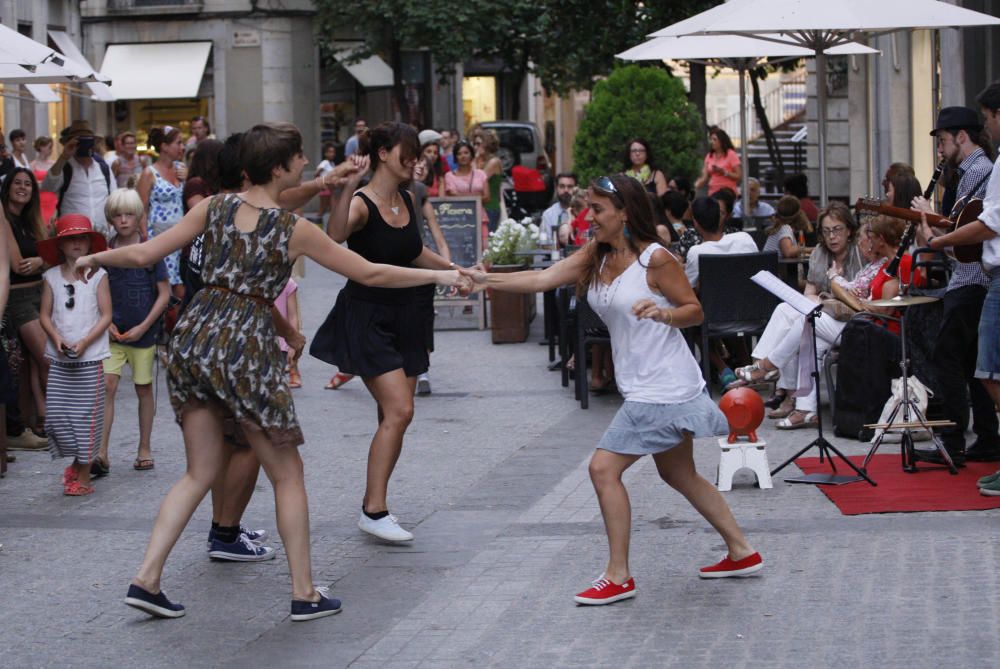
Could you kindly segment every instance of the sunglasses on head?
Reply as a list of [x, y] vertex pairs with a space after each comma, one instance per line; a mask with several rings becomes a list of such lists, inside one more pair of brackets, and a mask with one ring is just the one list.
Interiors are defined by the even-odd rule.
[[606, 196], [613, 197], [620, 202], [622, 201], [621, 195], [613, 182], [609, 176], [601, 176], [594, 181], [592, 185], [595, 190], [602, 191]]
[[74, 308], [75, 304], [75, 286], [72, 284], [64, 284], [64, 287], [69, 297], [65, 304], [65, 308], [70, 310]]

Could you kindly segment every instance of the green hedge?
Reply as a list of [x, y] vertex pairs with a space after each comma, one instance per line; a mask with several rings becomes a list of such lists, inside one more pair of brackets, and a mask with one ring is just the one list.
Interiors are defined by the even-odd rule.
[[652, 150], [655, 164], [668, 177], [678, 174], [694, 179], [700, 174], [703, 157], [699, 148], [703, 138], [704, 126], [696, 107], [689, 102], [682, 81], [657, 68], [628, 65], [615, 69], [609, 77], [596, 85], [575, 139], [574, 153], [575, 169], [584, 183], [600, 175], [621, 172], [626, 144], [632, 137], [639, 137], [648, 142]]

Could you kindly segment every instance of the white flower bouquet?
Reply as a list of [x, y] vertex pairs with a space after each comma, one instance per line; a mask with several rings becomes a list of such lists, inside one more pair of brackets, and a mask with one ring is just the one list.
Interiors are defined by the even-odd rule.
[[486, 251], [483, 256], [483, 262], [492, 265], [503, 265], [526, 264], [529, 259], [525, 256], [518, 256], [517, 253], [529, 251], [537, 247], [539, 238], [539, 228], [529, 217], [520, 222], [513, 219], [506, 219], [500, 222], [496, 230], [489, 234]]

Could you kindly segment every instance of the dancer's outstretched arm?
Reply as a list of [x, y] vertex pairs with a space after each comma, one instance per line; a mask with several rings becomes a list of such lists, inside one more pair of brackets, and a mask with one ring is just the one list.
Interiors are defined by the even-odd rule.
[[205, 230], [208, 209], [211, 199], [207, 199], [200, 202], [192, 209], [176, 224], [168, 230], [142, 243], [125, 246], [81, 257], [75, 264], [76, 275], [85, 282], [101, 266], [129, 268], [147, 267], [189, 244], [194, 239]]
[[470, 282], [461, 276], [457, 270], [437, 270], [410, 268], [371, 263], [359, 255], [343, 247], [325, 235], [307, 220], [299, 218], [289, 244], [289, 255], [292, 262], [301, 255], [305, 255], [327, 268], [365, 285], [392, 288], [403, 288], [434, 283], [447, 286], [470, 287]]
[[670, 308], [660, 308], [650, 299], [640, 299], [634, 304], [632, 309], [635, 316], [640, 319], [647, 318], [678, 328], [700, 325], [704, 319], [701, 305], [690, 284], [679, 261], [666, 250], [660, 249], [652, 254], [647, 272], [647, 284], [669, 300], [674, 306]]
[[528, 270], [510, 273], [488, 273], [475, 268], [458, 270], [474, 282], [478, 288], [488, 287], [500, 291], [520, 293], [531, 293], [544, 292], [579, 280], [589, 260], [589, 251], [585, 248], [541, 271]]

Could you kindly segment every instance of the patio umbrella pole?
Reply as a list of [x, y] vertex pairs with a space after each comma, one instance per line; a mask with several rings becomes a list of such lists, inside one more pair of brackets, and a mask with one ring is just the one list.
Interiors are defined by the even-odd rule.
[[826, 75], [826, 55], [822, 48], [816, 48], [816, 55], [817, 116], [818, 158], [819, 163], [820, 207], [825, 208], [828, 203], [826, 141], [827, 92]]
[[746, 67], [741, 63], [737, 70], [739, 78], [740, 111], [741, 157], [742, 174], [741, 181], [741, 195], [744, 228], [748, 220], [752, 220], [752, 213], [750, 209], [748, 190], [749, 171], [748, 148], [749, 133], [747, 126], [746, 91]]

